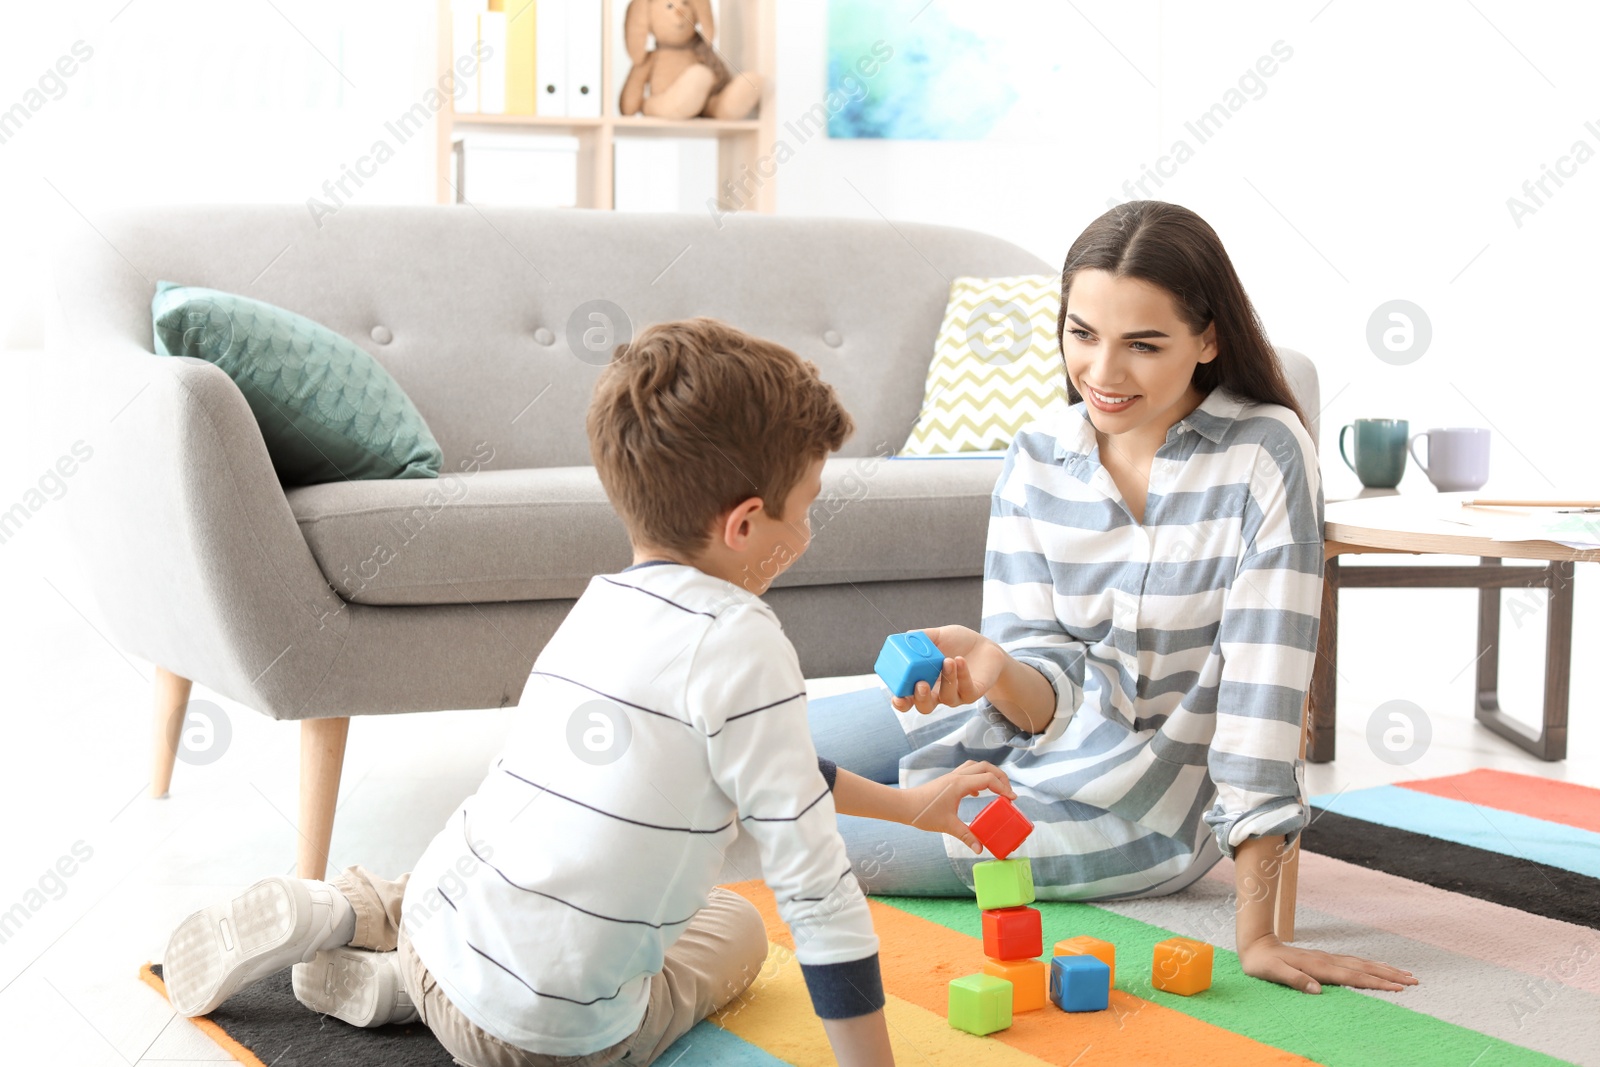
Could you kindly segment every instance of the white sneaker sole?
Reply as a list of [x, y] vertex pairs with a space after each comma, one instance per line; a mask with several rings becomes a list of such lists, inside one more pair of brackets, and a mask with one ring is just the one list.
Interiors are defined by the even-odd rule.
[[295, 965], [292, 972], [292, 982], [296, 999], [303, 1005], [322, 1014], [330, 1015], [354, 1026], [365, 1028], [417, 1020], [418, 1015], [400, 979], [393, 952], [385, 953], [346, 946], [318, 952], [310, 961]]
[[163, 977], [171, 1003], [180, 1014], [190, 1017], [207, 1014], [240, 989], [303, 960], [314, 949], [313, 909], [310, 891], [296, 879], [276, 875], [255, 884], [229, 902], [213, 905], [189, 916], [172, 934], [164, 956]]

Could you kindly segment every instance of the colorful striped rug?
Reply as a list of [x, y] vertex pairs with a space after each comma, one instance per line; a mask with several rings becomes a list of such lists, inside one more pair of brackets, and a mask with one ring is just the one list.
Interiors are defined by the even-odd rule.
[[[1600, 791], [1501, 771], [1478, 772], [1312, 798], [1315, 820], [1303, 838], [1296, 944], [1379, 959], [1412, 970], [1422, 982], [1400, 993], [1362, 992], [1329, 986], [1313, 997], [1242, 975], [1234, 953], [1232, 866], [1226, 862], [1178, 896], [1100, 905], [1042, 903], [1045, 943], [1083, 933], [1118, 945], [1117, 985], [1108, 1013], [1069, 1015], [1050, 1009], [1018, 1015], [1010, 1029], [980, 1039], [952, 1030], [944, 1019], [947, 980], [981, 969], [980, 913], [971, 901], [874, 898], [896, 1061], [903, 1064], [1092, 1065], [1144, 1064], [1237, 1065], [1318, 1063], [1336, 1067], [1384, 1064], [1473, 1066], [1573, 1063], [1600, 1065]], [[759, 1067], [834, 1063], [821, 1027], [813, 1016], [788, 937], [763, 884], [734, 886], [763, 910], [772, 944], [767, 967], [751, 994], [684, 1037], [661, 1062]], [[1214, 988], [1191, 999], [1154, 991], [1149, 982], [1152, 946], [1173, 934], [1199, 938], [1217, 946]]]
[[[1379, 959], [1414, 971], [1422, 983], [1399, 993], [1368, 993], [1330, 986], [1314, 997], [1244, 976], [1234, 954], [1232, 868], [1227, 862], [1177, 896], [1102, 905], [1042, 903], [1045, 944], [1083, 933], [1114, 942], [1118, 950], [1117, 981], [1108, 1012], [1067, 1015], [1051, 1007], [1017, 1016], [1011, 1028], [981, 1039], [954, 1030], [945, 1021], [947, 981], [982, 967], [980, 914], [972, 900], [877, 898], [870, 902], [880, 939], [891, 1035], [900, 1065], [1088, 1066], [1136, 1064], [1235, 1067], [1314, 1063], [1337, 1067], [1440, 1064], [1462, 1067], [1572, 1063], [1600, 1065], [1600, 790], [1497, 771], [1479, 772], [1312, 798], [1315, 819], [1303, 837], [1296, 944]], [[763, 912], [771, 941], [768, 964], [748, 994], [683, 1037], [657, 1061], [664, 1067], [762, 1067], [834, 1063], [822, 1027], [813, 1015], [788, 934], [763, 883], [734, 885]], [[214, 1016], [243, 1063], [270, 1063], [291, 1046], [317, 1063], [319, 1035], [286, 991], [262, 994], [287, 1003], [230, 1015], [232, 1001]], [[1190, 999], [1157, 991], [1149, 984], [1152, 946], [1173, 935], [1201, 938], [1217, 946], [1213, 988]], [[375, 1031], [367, 1058], [360, 1039], [344, 1041], [337, 1058], [344, 1063], [436, 1062], [410, 1036], [384, 1044]], [[426, 1032], [406, 1027], [437, 1056], [442, 1051]]]

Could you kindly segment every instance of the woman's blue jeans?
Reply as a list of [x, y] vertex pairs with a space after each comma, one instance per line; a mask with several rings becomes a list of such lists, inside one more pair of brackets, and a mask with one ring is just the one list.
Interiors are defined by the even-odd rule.
[[[971, 896], [973, 891], [957, 874], [955, 862], [946, 853], [943, 835], [900, 824], [840, 814], [838, 825], [859, 883], [871, 894], [913, 896]], [[818, 755], [863, 778], [891, 785], [898, 785], [900, 760], [912, 750], [884, 688], [875, 688], [809, 701], [810, 728]], [[1170, 894], [1190, 885], [1221, 859], [1221, 852], [1212, 835], [1205, 835], [1194, 861], [1184, 873], [1148, 888], [1104, 899], [1129, 899]]]

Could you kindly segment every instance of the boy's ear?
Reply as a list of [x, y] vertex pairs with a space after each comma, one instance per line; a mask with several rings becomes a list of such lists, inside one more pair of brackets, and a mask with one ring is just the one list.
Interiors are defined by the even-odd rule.
[[724, 516], [718, 535], [727, 547], [736, 551], [742, 550], [745, 546], [751, 531], [751, 518], [763, 509], [763, 503], [760, 497], [750, 497], [738, 504]]

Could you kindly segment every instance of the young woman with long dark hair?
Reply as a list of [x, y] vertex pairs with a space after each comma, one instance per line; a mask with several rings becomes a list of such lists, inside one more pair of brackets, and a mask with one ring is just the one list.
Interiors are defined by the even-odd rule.
[[[994, 492], [987, 544], [981, 632], [954, 624], [924, 630], [946, 656], [942, 678], [902, 699], [878, 688], [811, 702], [812, 728], [819, 755], [868, 781], [915, 788], [970, 762], [1002, 769], [1036, 829], [1017, 854], [1030, 858], [1039, 899], [1123, 899], [1177, 892], [1228, 854], [1237, 872], [1236, 944], [1245, 973], [1312, 992], [1329, 983], [1396, 991], [1417, 981], [1410, 973], [1377, 962], [1284, 944], [1272, 933], [1273, 887], [1282, 850], [1307, 823], [1298, 729], [1316, 650], [1323, 567], [1323, 493], [1309, 425], [1218, 236], [1201, 217], [1177, 205], [1141, 200], [1106, 211], [1075, 240], [1063, 266], [1058, 334], [1071, 407], [1022, 431], [1010, 446]], [[870, 892], [913, 895], [967, 895], [976, 855], [954, 838], [842, 815], [842, 829], [860, 880]], [[970, 797], [960, 808], [968, 821], [984, 802]]]

